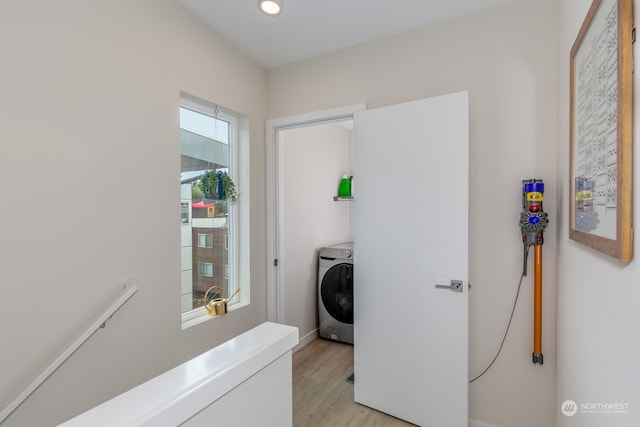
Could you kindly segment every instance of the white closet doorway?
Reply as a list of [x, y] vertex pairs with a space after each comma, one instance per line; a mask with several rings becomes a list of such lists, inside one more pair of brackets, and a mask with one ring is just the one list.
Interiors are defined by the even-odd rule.
[[320, 247], [352, 240], [353, 230], [352, 218], [353, 202], [334, 202], [333, 197], [337, 195], [339, 181], [343, 174], [352, 172], [352, 118], [354, 113], [365, 109], [364, 104], [267, 121], [267, 152], [268, 258], [270, 265], [268, 280], [268, 317], [270, 321], [297, 326], [300, 331], [301, 346], [317, 337], [317, 253]]
[[355, 401], [419, 425], [464, 427], [468, 421], [468, 147], [468, 92], [447, 95], [365, 111], [363, 106], [346, 108], [339, 114], [326, 112], [267, 121], [267, 147], [268, 255], [273, 264], [268, 279], [268, 316], [271, 321], [284, 323], [282, 308], [286, 300], [277, 261], [281, 255], [282, 230], [288, 226], [279, 213], [279, 177], [282, 159], [278, 158], [277, 144], [279, 133], [284, 129], [351, 117], [354, 121], [354, 178], [356, 185], [354, 208], [354, 338]]

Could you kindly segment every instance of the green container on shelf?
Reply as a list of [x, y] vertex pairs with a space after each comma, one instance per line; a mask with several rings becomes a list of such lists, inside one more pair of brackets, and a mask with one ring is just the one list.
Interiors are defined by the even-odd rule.
[[339, 186], [338, 193], [338, 197], [351, 197], [351, 180], [354, 178], [351, 176], [349, 177], [345, 174], [341, 180]]

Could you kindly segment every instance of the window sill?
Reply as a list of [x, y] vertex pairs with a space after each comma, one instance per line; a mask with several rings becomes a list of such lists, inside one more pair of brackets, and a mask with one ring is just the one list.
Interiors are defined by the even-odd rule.
[[[182, 330], [184, 330], [202, 323], [211, 319], [214, 319], [221, 316], [210, 316], [207, 311], [203, 306], [199, 308], [182, 314]], [[239, 302], [228, 306], [228, 314], [234, 311], [249, 305], [249, 302]]]

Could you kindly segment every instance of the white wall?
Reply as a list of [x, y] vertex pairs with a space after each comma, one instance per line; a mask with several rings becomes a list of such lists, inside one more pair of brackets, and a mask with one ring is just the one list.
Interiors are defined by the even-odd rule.
[[[2, 407], [64, 348], [119, 293], [127, 277], [134, 276], [140, 290], [9, 419], [2, 427], [54, 425], [266, 320], [265, 287], [265, 240], [264, 139], [266, 72], [207, 29], [172, 0], [156, 0], [92, 2], [77, 0], [38, 3], [10, 0], [0, 2], [0, 134], [0, 192], [5, 200], [0, 223], [0, 286], [3, 292], [0, 301], [0, 403]], [[251, 182], [240, 182], [251, 196], [251, 306], [182, 331], [180, 311], [180, 196], [179, 95], [182, 90], [247, 115], [250, 120], [251, 152]]]
[[[640, 425], [640, 370], [638, 363], [640, 356], [640, 341], [637, 336], [640, 323], [640, 269], [638, 247], [636, 243], [634, 261], [623, 263], [577, 243], [568, 238], [570, 192], [569, 187], [569, 84], [570, 50], [591, 4], [591, 0], [561, 0], [559, 4], [559, 98], [558, 169], [558, 291], [557, 296], [558, 312], [557, 427], [577, 426], [582, 427], [616, 427]], [[582, 413], [580, 407], [574, 417], [566, 417], [560, 411], [560, 404], [566, 400], [574, 400], [578, 405], [593, 403], [622, 403], [628, 406], [628, 413], [615, 415]], [[638, 73], [634, 77], [634, 144], [637, 148], [640, 121], [638, 109]], [[634, 175], [633, 196], [635, 206], [632, 223], [640, 224], [640, 211], [637, 207], [640, 196], [640, 182], [636, 171]], [[637, 171], [640, 161], [640, 150], [634, 149], [634, 167]], [[633, 0], [636, 19], [640, 2]], [[633, 67], [638, 70], [637, 54]]]
[[286, 324], [298, 327], [301, 339], [314, 336], [318, 328], [317, 313], [317, 285], [318, 251], [320, 247], [353, 240], [352, 202], [335, 202], [332, 197], [337, 196], [339, 182], [344, 174], [352, 175], [352, 132], [341, 122], [282, 130], [278, 139], [282, 174], [280, 221], [282, 233], [280, 253], [282, 261], [280, 268], [284, 294], [283, 320]]
[[[555, 422], [555, 241], [557, 221], [556, 199], [557, 81], [557, 2], [553, 0], [523, 0], [476, 14], [270, 70], [267, 75], [267, 116], [273, 118], [362, 103], [371, 108], [462, 90], [470, 91], [470, 277], [473, 287], [470, 296], [470, 374], [477, 374], [490, 362], [501, 341], [512, 306], [522, 267], [522, 246], [518, 222], [521, 206], [521, 180], [531, 178], [543, 178], [546, 184], [545, 210], [550, 213], [551, 223], [545, 235], [543, 284], [544, 288], [543, 366], [531, 364], [532, 340], [533, 273], [526, 278], [508, 339], [499, 360], [488, 373], [470, 386], [470, 418], [505, 427], [527, 427], [552, 426]], [[402, 183], [403, 175], [400, 165], [381, 172], [381, 179], [390, 176]], [[444, 176], [442, 181], [423, 185], [447, 185]]]

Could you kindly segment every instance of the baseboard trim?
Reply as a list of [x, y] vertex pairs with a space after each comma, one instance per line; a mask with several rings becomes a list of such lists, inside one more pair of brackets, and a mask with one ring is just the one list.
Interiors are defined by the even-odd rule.
[[499, 427], [494, 425], [493, 425], [470, 419], [469, 418], [468, 427]]
[[319, 335], [318, 329], [315, 329], [303, 337], [300, 338], [299, 342], [292, 350], [293, 354], [294, 353], [301, 349], [308, 344], [318, 337]]

